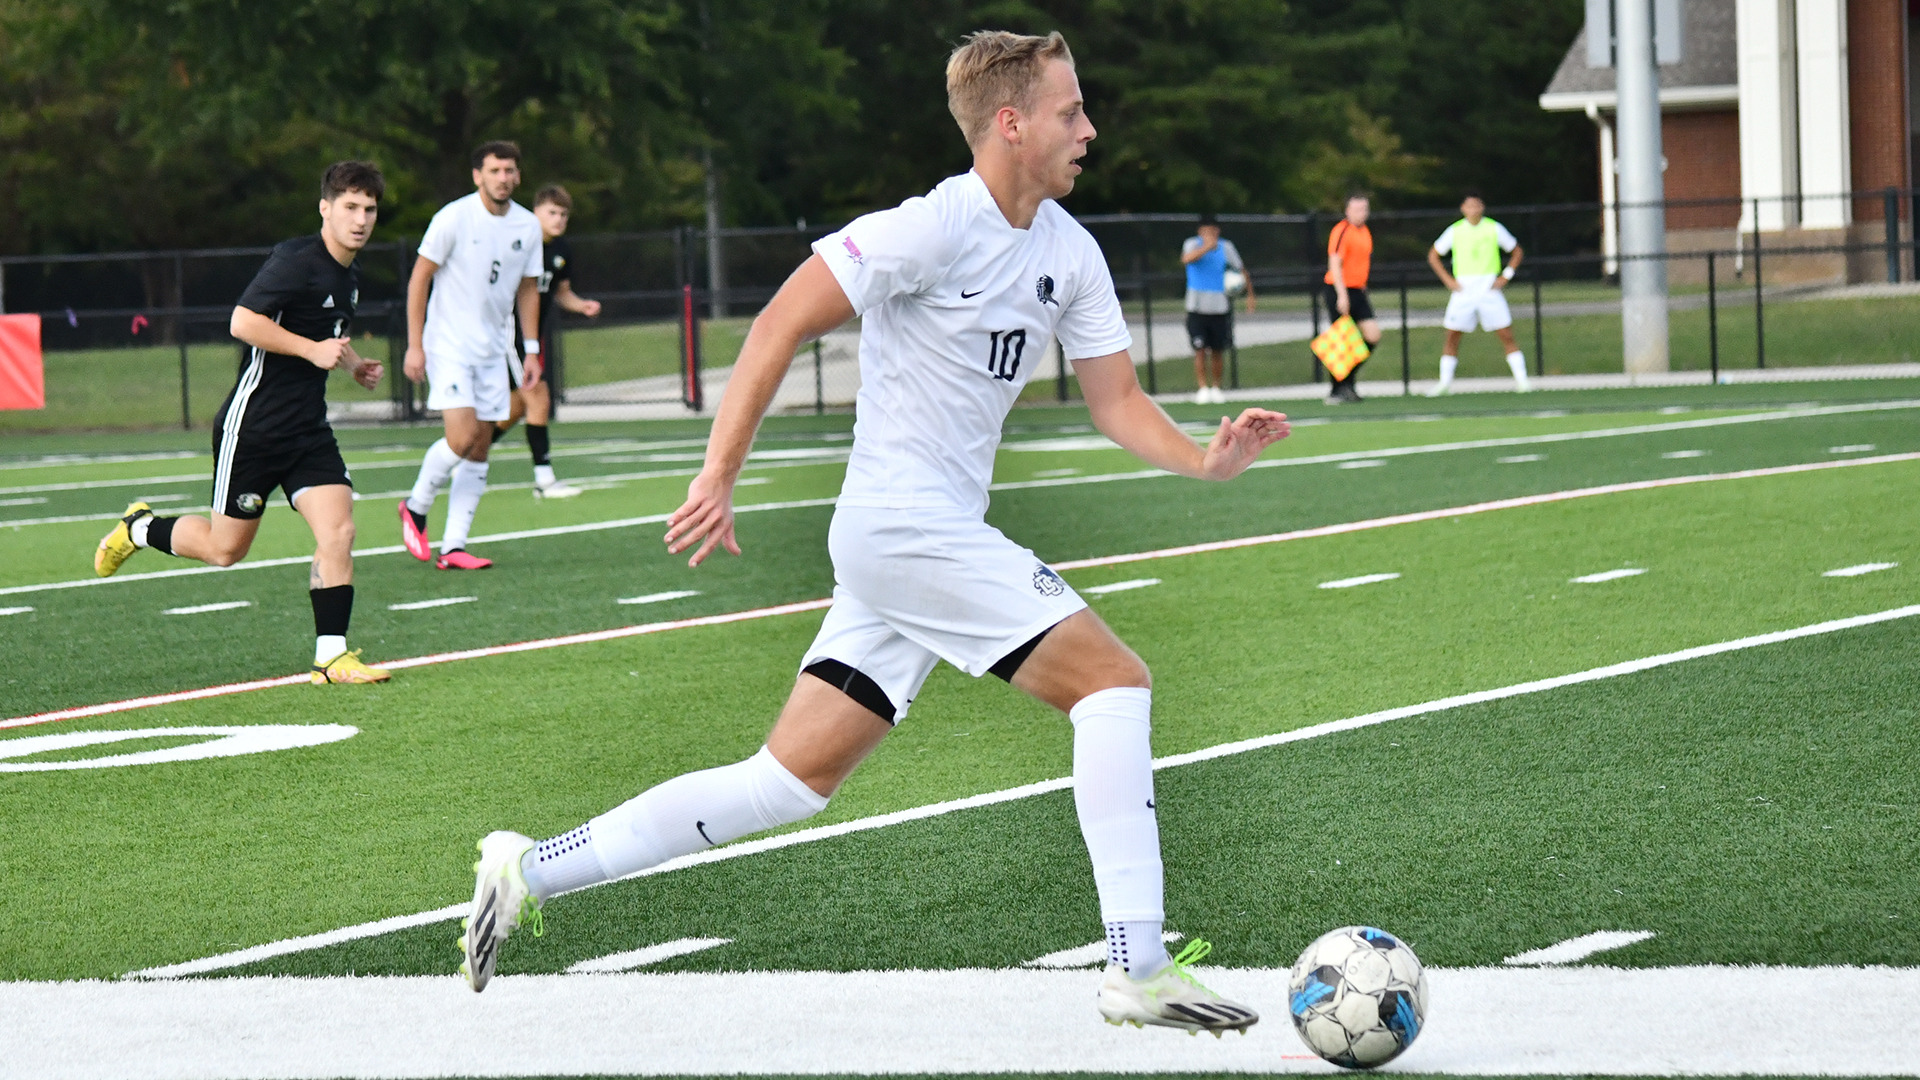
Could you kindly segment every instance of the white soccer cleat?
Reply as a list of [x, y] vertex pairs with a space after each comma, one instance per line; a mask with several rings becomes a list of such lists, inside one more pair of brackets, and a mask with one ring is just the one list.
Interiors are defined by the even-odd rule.
[[1212, 404], [1226, 404], [1228, 400], [1223, 388], [1214, 385], [1211, 389]]
[[1222, 997], [1196, 981], [1186, 969], [1210, 953], [1211, 944], [1195, 939], [1166, 968], [1143, 980], [1132, 979], [1120, 964], [1107, 967], [1098, 995], [1098, 1009], [1107, 1022], [1117, 1026], [1130, 1023], [1137, 1027], [1148, 1025], [1173, 1027], [1195, 1034], [1205, 1029], [1219, 1037], [1231, 1029], [1243, 1033], [1260, 1018], [1255, 1010]]
[[1435, 398], [1443, 396], [1450, 392], [1450, 386], [1445, 383], [1438, 383], [1427, 391], [1424, 395], [1429, 398]]
[[1207, 404], [1211, 403], [1211, 396], [1206, 386], [1201, 386], [1195, 392], [1192, 400], [1194, 404]]
[[536, 499], [563, 499], [572, 498], [583, 494], [585, 489], [568, 484], [564, 481], [557, 480], [550, 484], [542, 485], [536, 483], [533, 490]]
[[499, 948], [513, 930], [526, 921], [537, 938], [544, 932], [539, 900], [533, 897], [521, 870], [521, 857], [536, 844], [530, 837], [507, 831], [495, 831], [476, 844], [480, 858], [475, 864], [476, 884], [474, 897], [458, 943], [464, 955], [459, 970], [476, 994], [484, 989], [494, 974]]

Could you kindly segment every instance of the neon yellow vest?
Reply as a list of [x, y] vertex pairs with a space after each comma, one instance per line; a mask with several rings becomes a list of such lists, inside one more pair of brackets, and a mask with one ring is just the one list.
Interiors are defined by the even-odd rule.
[[1477, 225], [1469, 224], [1464, 218], [1451, 225], [1452, 249], [1452, 271], [1456, 278], [1499, 274], [1502, 268], [1501, 250], [1498, 235], [1499, 227], [1490, 217], [1483, 217]]

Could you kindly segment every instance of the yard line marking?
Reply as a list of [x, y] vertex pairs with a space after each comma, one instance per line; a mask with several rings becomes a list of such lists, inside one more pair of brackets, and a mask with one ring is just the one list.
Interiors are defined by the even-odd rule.
[[626, 605], [642, 605], [662, 602], [701, 595], [700, 590], [673, 590], [625, 598], [616, 599], [617, 604]]
[[170, 615], [188, 615], [240, 609], [254, 606], [252, 601], [229, 601], [166, 609], [161, 614]]
[[1580, 583], [1584, 584], [1601, 583], [1645, 574], [1647, 570], [1643, 568], [1622, 568], [1584, 575], [1569, 579], [1569, 583]]
[[44, 504], [49, 501], [46, 497], [40, 496], [27, 497], [0, 499], [0, 506], [20, 506]]
[[459, 596], [434, 599], [404, 603], [388, 604], [388, 611], [409, 611], [457, 605], [477, 601], [479, 597], [473, 596]]
[[1497, 458], [1496, 462], [1502, 464], [1514, 464], [1535, 462], [1545, 460], [1546, 454], [1524, 454], [1520, 455], [1506, 456]]
[[1685, 449], [1661, 453], [1660, 457], [1669, 460], [1691, 459], [1707, 456], [1710, 451], [1699, 449]]
[[730, 944], [733, 939], [723, 938], [684, 938], [655, 945], [581, 961], [566, 968], [566, 974], [618, 973]]
[[[1630, 660], [1570, 673], [1393, 708], [1158, 758], [1152, 763], [1155, 770], [1173, 768], [1472, 705], [1514, 698], [1618, 677], [1703, 658], [1919, 616], [1920, 605], [1909, 605]], [[1074, 781], [1066, 776], [886, 813], [739, 842], [675, 858], [618, 880], [653, 876], [838, 837], [1071, 789]], [[121, 976], [126, 979], [165, 979], [226, 969], [281, 956], [460, 917], [469, 905], [464, 902], [438, 909], [292, 938], [181, 963], [138, 970]]]
[[1831, 454], [1841, 454], [1871, 452], [1876, 449], [1876, 444], [1865, 443], [1863, 444], [1852, 444], [1830, 447], [1827, 452]]
[[1340, 470], [1371, 468], [1385, 466], [1388, 461], [1378, 458], [1370, 458], [1340, 462], [1335, 467]]
[[1150, 587], [1162, 583], [1160, 578], [1144, 578], [1142, 579], [1133, 579], [1102, 585], [1077, 590], [1083, 595], [1101, 595]]
[[161, 749], [58, 762], [19, 762], [0, 760], [0, 771], [12, 773], [98, 769], [229, 757], [322, 745], [353, 737], [360, 730], [350, 725], [270, 725], [196, 726], [86, 732], [70, 732], [0, 741], [0, 759], [9, 759], [56, 751], [130, 741], [187, 736], [207, 736], [203, 741]]
[[1497, 500], [1451, 508], [1429, 510], [1266, 535], [1195, 544], [1138, 553], [1065, 561], [1052, 564], [1055, 570], [1079, 569], [1174, 557], [1350, 533], [1393, 526], [1606, 495], [1702, 483], [1796, 474], [1859, 465], [1883, 464], [1920, 460], [1920, 452], [1780, 466], [1723, 473], [1711, 473], [1625, 482]]
[[[1022, 967], [1059, 969], [1085, 967], [1107, 960], [1109, 954], [1108, 943], [1103, 939], [1086, 945], [1060, 950], [1022, 963]], [[1163, 943], [1172, 943], [1183, 939], [1183, 934], [1171, 931], [1162, 931]]]
[[1320, 583], [1317, 587], [1321, 589], [1342, 589], [1399, 579], [1402, 575], [1396, 572], [1370, 574]]
[[33, 612], [34, 608], [30, 606], [0, 607], [0, 616], [8, 616]]
[[1549, 946], [1520, 953], [1502, 960], [1502, 964], [1510, 966], [1547, 965], [1569, 964], [1601, 952], [1614, 950], [1656, 937], [1654, 931], [1597, 931]]
[[1042, 479], [1075, 476], [1080, 474], [1085, 470], [1075, 467], [1039, 470], [1034, 473], [1032, 477]]
[[203, 451], [169, 451], [126, 454], [93, 455], [77, 454], [46, 455], [36, 459], [0, 463], [0, 470], [8, 471], [137, 462], [187, 459], [203, 457], [210, 458], [210, 454]]
[[1900, 564], [1896, 562], [1875, 562], [1854, 565], [1823, 572], [1822, 577], [1850, 577], [1897, 568]]

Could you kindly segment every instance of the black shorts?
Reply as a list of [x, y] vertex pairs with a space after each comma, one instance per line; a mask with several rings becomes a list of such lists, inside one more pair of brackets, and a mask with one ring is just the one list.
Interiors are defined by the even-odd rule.
[[[1349, 300], [1349, 314], [1357, 323], [1377, 318], [1367, 293], [1366, 289], [1349, 287], [1347, 291]], [[1325, 302], [1330, 322], [1338, 319], [1338, 291], [1335, 286], [1328, 283], [1325, 287]]]
[[243, 433], [227, 447], [223, 432], [216, 427], [213, 445], [216, 462], [212, 502], [213, 512], [249, 521], [262, 517], [268, 497], [276, 487], [283, 489], [291, 507], [294, 495], [305, 488], [337, 484], [351, 487], [351, 479], [332, 431], [326, 428], [306, 438], [290, 440], [251, 440]]
[[1207, 349], [1222, 352], [1232, 347], [1232, 324], [1230, 314], [1211, 314], [1188, 312], [1186, 318], [1186, 328], [1193, 350]]

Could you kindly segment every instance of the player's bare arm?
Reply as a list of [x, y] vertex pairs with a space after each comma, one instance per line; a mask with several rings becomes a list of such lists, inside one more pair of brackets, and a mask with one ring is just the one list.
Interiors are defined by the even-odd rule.
[[1191, 263], [1211, 252], [1217, 245], [1218, 241], [1217, 237], [1203, 237], [1203, 243], [1190, 251], [1182, 252], [1181, 261], [1183, 265]]
[[1436, 248], [1430, 247], [1427, 256], [1428, 264], [1446, 288], [1452, 292], [1458, 292], [1461, 288], [1459, 283], [1446, 268], [1443, 258]]
[[429, 293], [434, 275], [440, 265], [424, 257], [417, 257], [408, 283], [407, 302], [408, 345], [403, 364], [403, 371], [407, 378], [417, 384], [423, 382], [426, 376], [426, 356], [424, 348], [424, 335]]
[[[539, 313], [540, 303], [537, 277], [523, 277], [516, 293], [516, 309], [525, 338], [529, 342], [539, 342]], [[530, 349], [524, 366], [525, 378], [524, 387], [531, 387], [540, 384], [544, 357]]]
[[1524, 254], [1523, 248], [1517, 243], [1510, 253], [1506, 266], [1506, 272], [1495, 279], [1493, 287], [1497, 289], [1504, 289], [1510, 281], [1513, 273], [1516, 272], [1523, 259]]
[[554, 302], [563, 310], [589, 318], [597, 318], [603, 309], [600, 301], [581, 297], [574, 292], [570, 281], [563, 280], [554, 289]]
[[1148, 464], [1192, 479], [1229, 480], [1243, 472], [1266, 448], [1291, 433], [1286, 416], [1263, 408], [1247, 408], [1236, 418], [1223, 417], [1218, 430], [1205, 448], [1181, 430], [1140, 387], [1129, 354], [1123, 353], [1072, 362], [1097, 430]]
[[687, 500], [669, 517], [665, 539], [669, 552], [677, 554], [699, 542], [688, 566], [698, 566], [719, 545], [735, 555], [741, 554], [734, 532], [732, 490], [751, 448], [754, 434], [801, 344], [821, 336], [852, 319], [855, 312], [838, 282], [817, 254], [801, 264], [754, 321], [716, 413], [703, 470], [690, 484]]
[[1341, 257], [1337, 254], [1330, 254], [1328, 258], [1328, 273], [1332, 277], [1337, 296], [1336, 305], [1339, 315], [1350, 315], [1350, 300]]
[[324, 370], [344, 367], [355, 380], [370, 389], [377, 385], [384, 370], [381, 363], [360, 358], [353, 349], [349, 338], [309, 339], [289, 331], [266, 316], [237, 305], [230, 320], [230, 335], [246, 344], [279, 355], [297, 356]]

